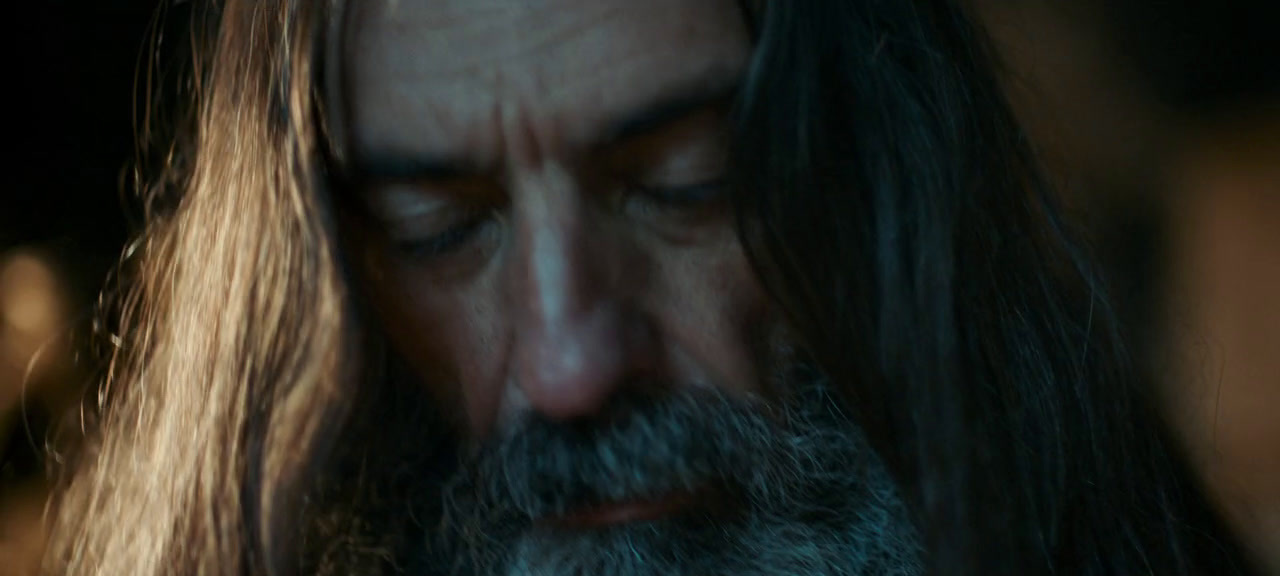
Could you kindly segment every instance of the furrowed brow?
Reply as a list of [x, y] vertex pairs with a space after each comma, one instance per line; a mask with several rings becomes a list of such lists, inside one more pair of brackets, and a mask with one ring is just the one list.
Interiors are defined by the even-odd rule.
[[[722, 74], [703, 78], [697, 82], [671, 90], [639, 109], [622, 115], [606, 124], [601, 136], [592, 143], [594, 148], [606, 148], [651, 133], [673, 122], [711, 106], [724, 103], [735, 95], [739, 86], [740, 76]], [[363, 183], [416, 181], [421, 180], [446, 180], [471, 177], [486, 174], [489, 170], [465, 158], [421, 156], [389, 150], [371, 150], [355, 154], [351, 175], [358, 181]]]
[[596, 140], [595, 147], [607, 147], [648, 134], [685, 117], [714, 105], [721, 104], [731, 99], [737, 92], [739, 85], [739, 78], [734, 76], [729, 78], [716, 78], [693, 85], [673, 90], [635, 111], [625, 114], [609, 123], [602, 136]]

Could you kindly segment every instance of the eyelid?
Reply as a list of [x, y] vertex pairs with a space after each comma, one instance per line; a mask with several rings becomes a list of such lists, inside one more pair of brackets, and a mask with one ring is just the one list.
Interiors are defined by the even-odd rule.
[[718, 188], [723, 182], [728, 161], [727, 154], [724, 150], [717, 147], [699, 145], [696, 149], [673, 151], [654, 161], [652, 165], [643, 170], [632, 178], [635, 186], [654, 196], [688, 199], [692, 196], [709, 196], [698, 192], [706, 191], [711, 192], [710, 197], [715, 195], [714, 188]]
[[395, 242], [402, 251], [419, 258], [435, 258], [447, 255], [473, 241], [475, 235], [485, 228], [487, 223], [493, 223], [497, 221], [492, 211], [473, 211], [464, 214], [442, 230], [420, 237], [406, 238]]
[[508, 201], [503, 184], [488, 176], [466, 176], [441, 180], [421, 179], [416, 180], [400, 179], [368, 184], [364, 193], [366, 205], [374, 216], [384, 220], [388, 218], [427, 217], [440, 212], [459, 210], [479, 210], [502, 206]]
[[384, 238], [396, 246], [432, 242], [465, 224], [487, 208], [474, 202], [460, 201], [455, 195], [413, 186], [400, 184], [383, 186], [368, 192], [370, 211], [374, 224]]
[[634, 185], [638, 190], [649, 195], [661, 198], [708, 198], [716, 195], [726, 182], [723, 172], [717, 172], [707, 176], [681, 183], [664, 184], [660, 183], [656, 184], [641, 182]]
[[718, 107], [713, 106], [680, 118], [650, 132], [625, 141], [619, 141], [603, 150], [603, 158], [607, 164], [622, 172], [636, 172], [664, 162], [673, 156], [710, 149], [722, 152], [727, 149], [726, 113]]
[[441, 193], [430, 193], [420, 188], [405, 184], [389, 184], [378, 187], [367, 195], [371, 197], [369, 203], [374, 214], [384, 219], [396, 218], [400, 219], [420, 217], [448, 207], [450, 201]]

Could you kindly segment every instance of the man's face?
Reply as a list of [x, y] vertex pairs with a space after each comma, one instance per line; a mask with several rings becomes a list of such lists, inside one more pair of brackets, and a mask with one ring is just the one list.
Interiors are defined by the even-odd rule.
[[654, 385], [717, 387], [743, 394], [760, 393], [766, 302], [740, 247], [722, 188], [725, 154], [725, 104], [751, 53], [741, 16], [731, 0], [588, 1], [382, 0], [353, 3], [348, 40], [350, 119], [356, 162], [368, 179], [362, 193], [373, 217], [375, 233], [364, 251], [371, 295], [394, 345], [442, 400], [455, 408], [461, 433], [479, 442], [524, 413], [535, 412], [557, 420], [592, 419], [621, 389]]
[[[888, 512], [835, 536], [791, 516], [804, 512], [813, 523], [847, 524], [867, 507], [808, 500], [840, 494], [882, 512], [896, 507], [881, 471], [846, 421], [833, 422], [823, 395], [799, 410], [789, 406], [799, 378], [772, 310], [741, 248], [725, 189], [727, 106], [753, 52], [743, 14], [734, 0], [372, 0], [352, 3], [344, 37], [346, 117], [366, 220], [355, 247], [363, 284], [396, 353], [426, 387], [471, 458], [445, 490], [445, 531], [428, 554], [485, 573], [644, 573], [643, 567], [685, 571], [699, 557], [699, 570], [728, 571], [731, 559], [766, 545], [802, 547], [774, 557], [779, 567], [808, 562], [814, 574], [835, 548], [880, 549], [867, 530], [900, 544], [908, 538], [887, 527]], [[839, 432], [810, 434], [819, 425]], [[794, 460], [818, 462], [810, 470]]]

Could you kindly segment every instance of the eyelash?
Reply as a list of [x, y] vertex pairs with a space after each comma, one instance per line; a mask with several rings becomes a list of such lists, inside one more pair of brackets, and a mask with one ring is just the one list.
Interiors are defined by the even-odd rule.
[[719, 200], [724, 188], [724, 182], [723, 178], [718, 177], [687, 185], [677, 186], [652, 186], [640, 184], [632, 185], [632, 190], [649, 200], [654, 201], [670, 208], [691, 208], [700, 207]]
[[397, 246], [404, 252], [418, 258], [424, 258], [428, 259], [442, 257], [461, 248], [465, 243], [473, 238], [476, 232], [489, 222], [495, 216], [491, 210], [472, 212], [459, 222], [440, 233], [425, 238], [404, 240], [397, 242]]
[[[652, 205], [640, 207], [646, 211], [654, 208], [664, 211], [697, 211], [720, 201], [724, 186], [724, 178], [716, 178], [692, 184], [679, 186], [656, 186], [640, 184], [628, 185], [624, 200], [640, 199]], [[455, 225], [438, 234], [429, 237], [396, 242], [400, 249], [416, 258], [430, 259], [443, 257], [464, 247], [466, 243], [474, 238], [475, 234], [496, 217], [492, 210], [473, 212]]]

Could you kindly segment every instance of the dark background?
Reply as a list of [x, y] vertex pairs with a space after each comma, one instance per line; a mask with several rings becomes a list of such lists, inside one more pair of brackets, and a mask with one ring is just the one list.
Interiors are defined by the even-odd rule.
[[[86, 318], [109, 270], [117, 260], [130, 229], [123, 178], [133, 155], [133, 80], [146, 33], [157, 3], [153, 0], [66, 1], [20, 2], [5, 20], [4, 40], [7, 131], [7, 172], [0, 202], [0, 259], [17, 252], [36, 255], [57, 274], [67, 303], [66, 324]], [[0, 435], [7, 440], [0, 465], [0, 488], [39, 471], [36, 452], [25, 433]]]

